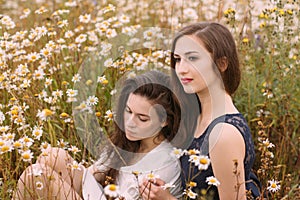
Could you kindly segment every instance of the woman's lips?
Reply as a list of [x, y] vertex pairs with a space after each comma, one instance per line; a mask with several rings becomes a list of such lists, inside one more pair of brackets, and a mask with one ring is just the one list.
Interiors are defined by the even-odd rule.
[[193, 79], [191, 78], [182, 78], [180, 79], [182, 84], [186, 84], [190, 83]]

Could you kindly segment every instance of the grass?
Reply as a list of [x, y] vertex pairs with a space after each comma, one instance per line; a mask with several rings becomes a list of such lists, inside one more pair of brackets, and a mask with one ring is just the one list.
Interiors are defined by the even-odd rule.
[[[167, 53], [160, 57], [161, 52], [156, 49], [143, 50], [150, 45], [157, 46], [168, 51], [170, 39], [175, 30], [191, 22], [206, 20], [220, 21], [228, 26], [235, 37], [238, 46], [243, 73], [242, 82], [234, 98], [236, 105], [247, 118], [256, 144], [257, 156], [255, 168], [269, 199], [299, 199], [300, 147], [299, 120], [300, 97], [299, 66], [300, 61], [299, 22], [300, 18], [299, 3], [286, 0], [265, 2], [265, 8], [258, 7], [251, 1], [233, 4], [223, 4], [219, 2], [169, 1], [113, 1], [103, 2], [83, 0], [76, 4], [76, 1], [17, 1], [0, 1], [0, 99], [0, 132], [0, 199], [9, 199], [21, 173], [42, 151], [41, 145], [46, 142], [54, 146], [76, 146], [82, 151], [75, 156], [78, 161], [84, 160], [90, 162], [96, 157], [92, 146], [102, 141], [96, 135], [102, 126], [104, 133], [108, 132], [111, 125], [110, 116], [106, 112], [112, 109], [111, 98], [118, 79], [131, 69], [138, 71], [144, 67], [143, 63], [155, 62], [160, 68], [168, 67]], [[85, 110], [83, 102], [91, 95], [97, 95], [99, 103], [91, 106], [92, 113], [77, 117], [75, 113]], [[277, 180], [281, 187], [277, 192], [270, 192], [268, 188], [272, 179]], [[164, 37], [157, 43], [160, 32], [148, 27], [160, 27], [165, 29]], [[113, 67], [102, 67], [111, 56], [115, 58]], [[27, 162], [22, 153], [29, 149], [33, 156]], [[43, 130], [40, 139], [33, 132], [35, 126]], [[73, 96], [66, 92], [71, 89], [78, 90], [79, 94]], [[79, 117], [86, 117], [96, 123], [87, 124]], [[120, 43], [133, 51], [119, 49]], [[81, 76], [80, 81], [73, 80], [77, 73]], [[267, 140], [276, 146], [268, 149]], [[148, 32], [149, 38], [144, 38], [144, 32]], [[98, 55], [94, 61], [90, 55]], [[84, 147], [82, 137], [89, 148]], [[133, 38], [141, 40], [134, 44]], [[61, 97], [53, 93], [62, 93]], [[27, 143], [25, 138], [31, 138]], [[90, 139], [91, 132], [95, 133]], [[131, 43], [125, 45], [125, 41]]]

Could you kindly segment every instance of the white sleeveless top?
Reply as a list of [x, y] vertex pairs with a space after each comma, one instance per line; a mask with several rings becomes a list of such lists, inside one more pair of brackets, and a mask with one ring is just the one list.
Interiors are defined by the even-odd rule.
[[[139, 200], [139, 186], [144, 180], [149, 173], [152, 173], [167, 183], [174, 185], [176, 186], [170, 189], [170, 193], [174, 196], [178, 198], [182, 197], [182, 189], [180, 176], [181, 170], [180, 163], [178, 159], [171, 155], [173, 147], [169, 142], [163, 141], [162, 143], [148, 153], [140, 160], [136, 163], [132, 165], [123, 167], [120, 168], [119, 173], [117, 180], [117, 184], [119, 187], [121, 196], [125, 197], [126, 200]], [[103, 190], [102, 186], [98, 183], [92, 174], [86, 169], [84, 172], [83, 179], [82, 191], [84, 200], [106, 200], [103, 194]], [[132, 173], [133, 172], [138, 172], [138, 177]]]

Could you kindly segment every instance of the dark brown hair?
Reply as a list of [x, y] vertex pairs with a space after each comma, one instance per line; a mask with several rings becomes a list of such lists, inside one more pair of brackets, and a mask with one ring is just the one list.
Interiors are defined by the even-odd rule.
[[[131, 93], [145, 97], [153, 105], [157, 104], [163, 107], [155, 107], [155, 108], [161, 120], [166, 120], [166, 125], [161, 129], [160, 134], [156, 137], [160, 137], [162, 136], [169, 141], [172, 140], [178, 131], [180, 125], [181, 115], [181, 111], [179, 103], [175, 95], [170, 88], [170, 77], [167, 75], [161, 72], [153, 70], [137, 76], [136, 77], [127, 79], [122, 86], [122, 89], [118, 98], [118, 102], [116, 106], [116, 116], [114, 122], [114, 130], [110, 137], [113, 148], [110, 149], [115, 156], [112, 159], [113, 164], [109, 164], [112, 166], [106, 174], [114, 179], [117, 177], [119, 168], [125, 165], [124, 161], [128, 161], [134, 157], [134, 153], [138, 151], [140, 146], [140, 141], [131, 141], [127, 139], [124, 130], [124, 112], [128, 98]], [[164, 111], [158, 108], [164, 108]]]
[[[223, 80], [224, 85], [225, 89], [229, 95], [232, 95], [237, 89], [240, 83], [241, 75], [238, 56], [235, 42], [233, 37], [230, 31], [224, 26], [218, 23], [212, 22], [199, 22], [183, 27], [176, 36], [172, 43], [171, 60], [171, 67], [175, 68], [174, 50], [175, 50], [177, 40], [185, 35], [190, 35], [195, 36], [203, 42], [204, 46], [209, 53], [211, 53], [214, 62], [218, 68]], [[222, 66], [222, 59], [226, 62], [227, 66]]]

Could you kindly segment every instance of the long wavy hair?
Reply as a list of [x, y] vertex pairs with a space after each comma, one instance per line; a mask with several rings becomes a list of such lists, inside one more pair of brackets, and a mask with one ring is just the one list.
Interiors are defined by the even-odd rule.
[[[203, 44], [206, 49], [211, 55], [216, 67], [220, 74], [223, 81], [224, 87], [227, 93], [231, 96], [237, 89], [241, 79], [241, 75], [239, 62], [236, 45], [233, 37], [229, 30], [224, 26], [218, 23], [212, 22], [197, 22], [184, 27], [178, 31], [173, 40], [171, 50], [171, 84], [175, 93], [179, 100], [181, 105], [181, 110], [184, 114], [180, 128], [180, 132], [186, 139], [186, 141], [191, 141], [194, 136], [194, 134], [197, 124], [197, 119], [201, 112], [201, 103], [196, 94], [186, 94], [175, 72], [175, 67], [176, 63], [174, 53], [177, 41], [184, 36], [196, 36]], [[224, 59], [227, 64], [224, 69]]]
[[131, 160], [136, 154], [140, 147], [140, 141], [131, 141], [127, 139], [124, 129], [124, 113], [128, 98], [131, 93], [144, 97], [153, 105], [157, 104], [162, 106], [155, 107], [157, 113], [161, 121], [165, 120], [166, 124], [160, 131], [156, 138], [161, 137], [171, 142], [177, 133], [180, 125], [181, 117], [181, 111], [179, 102], [175, 95], [170, 88], [170, 77], [167, 75], [161, 72], [153, 70], [129, 79], [125, 80], [122, 86], [122, 89], [118, 97], [115, 114], [114, 125], [114, 130], [110, 135], [110, 139], [112, 143], [111, 148], [108, 148], [113, 156], [109, 158], [110, 166], [112, 166], [105, 174], [115, 180], [118, 174], [119, 168], [128, 164], [126, 162]]

